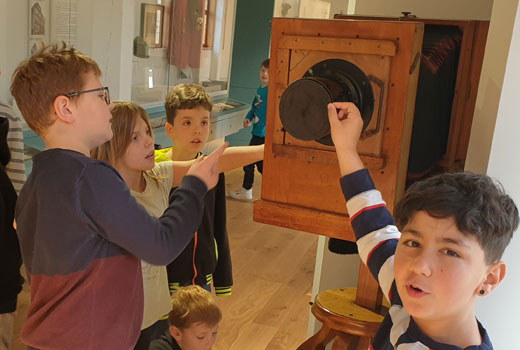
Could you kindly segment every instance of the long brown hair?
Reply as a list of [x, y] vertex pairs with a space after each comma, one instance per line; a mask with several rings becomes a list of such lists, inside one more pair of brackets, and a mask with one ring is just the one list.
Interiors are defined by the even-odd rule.
[[115, 166], [119, 159], [123, 157], [131, 141], [132, 134], [139, 116], [146, 124], [150, 131], [152, 130], [147, 113], [142, 107], [132, 102], [124, 101], [115, 101], [113, 109], [111, 110], [112, 118], [111, 125], [112, 123], [113, 138], [109, 141], [91, 151], [91, 157], [105, 161], [115, 167]]

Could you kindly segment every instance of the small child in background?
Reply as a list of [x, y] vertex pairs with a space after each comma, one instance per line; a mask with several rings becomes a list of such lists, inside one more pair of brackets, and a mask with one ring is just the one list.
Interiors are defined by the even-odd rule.
[[169, 331], [159, 339], [153, 341], [150, 346], [149, 350], [211, 350], [216, 340], [219, 323], [222, 317], [220, 309], [216, 304], [211, 294], [199, 286], [194, 285], [190, 286], [180, 287], [172, 296], [172, 308], [169, 314], [169, 320], [170, 326]]
[[[259, 145], [264, 144], [265, 140], [266, 119], [269, 75], [269, 67], [270, 59], [266, 59], [261, 63], [260, 75], [261, 85], [257, 90], [255, 98], [253, 100], [252, 107], [244, 119], [243, 126], [245, 128], [249, 127], [252, 122], [253, 124], [252, 137], [249, 145]], [[258, 163], [248, 165], [244, 167], [244, 175], [242, 188], [238, 190], [232, 191], [228, 194], [230, 197], [239, 200], [252, 200], [252, 189], [254, 181], [254, 175], [255, 165], [261, 175], [263, 172], [263, 161], [256, 162]]]
[[[154, 139], [147, 112], [137, 104], [130, 102], [116, 101], [112, 110], [112, 123], [113, 139], [98, 147], [91, 152], [92, 157], [110, 163], [119, 173], [129, 188], [132, 195], [145, 209], [151, 216], [160, 217], [169, 204], [169, 197], [170, 191], [178, 186], [188, 169], [196, 160], [184, 162], [163, 162], [155, 165], [154, 156]], [[141, 265], [143, 278], [144, 298], [144, 313], [140, 337], [134, 349], [148, 349], [151, 340], [158, 338], [168, 327], [168, 323], [165, 317], [171, 308], [167, 274], [165, 266], [157, 266], [142, 260]], [[228, 167], [235, 168], [246, 164], [242, 157], [237, 156], [236, 150], [231, 149], [222, 156], [219, 170], [229, 170]], [[179, 248], [179, 252], [184, 251], [185, 245]], [[258, 159], [254, 155], [251, 161]], [[188, 211], [184, 215], [192, 215]]]
[[[226, 223], [225, 180], [224, 174], [221, 172], [217, 186], [207, 193], [204, 199], [205, 206], [203, 219], [195, 236], [180, 256], [167, 266], [170, 291], [184, 285], [197, 284], [210, 291], [212, 282], [217, 295], [230, 295], [233, 283], [232, 268]], [[210, 115], [213, 105], [212, 100], [201, 85], [193, 84], [178, 84], [167, 94], [165, 105], [167, 120], [165, 127], [167, 135], [173, 141], [173, 147], [163, 149], [156, 152], [155, 161], [159, 162], [172, 160], [177, 161], [193, 160], [200, 156], [202, 148], [206, 145], [208, 139], [210, 126]], [[251, 147], [229, 147], [226, 152], [234, 152], [246, 165], [263, 158], [263, 145]]]

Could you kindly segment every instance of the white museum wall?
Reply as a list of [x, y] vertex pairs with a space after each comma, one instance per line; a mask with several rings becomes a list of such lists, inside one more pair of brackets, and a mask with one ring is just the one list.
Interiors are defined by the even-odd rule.
[[[471, 157], [471, 162], [466, 162], [466, 170], [482, 172], [487, 170], [487, 174], [499, 180], [520, 207], [520, 162], [516, 160], [514, 152], [520, 148], [518, 133], [520, 129], [520, 120], [518, 116], [518, 91], [520, 91], [520, 35], [520, 9], [518, 0], [496, 0], [494, 4], [490, 30], [477, 101], [478, 109], [475, 114], [478, 124], [474, 121], [468, 153]], [[506, 278], [496, 290], [477, 303], [477, 315], [488, 331], [496, 350], [510, 350], [517, 341], [518, 324], [517, 319], [520, 308], [518, 304], [518, 290], [520, 290], [520, 257], [517, 252], [520, 251], [520, 241], [519, 232], [516, 232], [503, 257], [508, 267]], [[480, 141], [477, 136], [487, 135]], [[487, 110], [486, 105], [492, 106]]]
[[7, 102], [7, 96], [9, 96], [9, 85], [8, 83], [10, 79], [9, 74], [6, 74], [7, 56], [7, 50], [4, 48], [7, 48], [7, 33], [8, 27], [5, 18], [7, 10], [7, 0], [0, 0], [0, 71], [4, 72], [0, 77], [0, 101]]
[[20, 62], [28, 57], [28, 1], [23, 1], [3, 0], [5, 3], [5, 12], [0, 12], [0, 21], [5, 23], [7, 28], [5, 44], [1, 49], [6, 54], [5, 64], [2, 68], [2, 78], [0, 78], [0, 83], [2, 87], [2, 92], [7, 95], [0, 95], [0, 99], [12, 105], [13, 99], [10, 94], [9, 89], [12, 74]]
[[[112, 97], [117, 98], [131, 98], [129, 93], [131, 74], [131, 48], [132, 42], [130, 38], [133, 32], [121, 30], [129, 25], [129, 19], [133, 20], [133, 12], [131, 7], [122, 7], [134, 0], [115, 0], [108, 3], [103, 0], [78, 0], [78, 23], [77, 48], [97, 61], [102, 71], [104, 84], [110, 86]], [[5, 55], [3, 66], [3, 75], [0, 81], [0, 99], [12, 104], [12, 98], [9, 92], [10, 81], [12, 74], [20, 62], [28, 58], [28, 1], [0, 0], [0, 6], [4, 7], [5, 11], [0, 11], [0, 22], [8, 28], [6, 38], [0, 35], [0, 47], [4, 53], [0, 59]]]
[[419, 17], [426, 18], [459, 19], [472, 19], [489, 20], [493, 4], [493, 0], [438, 0], [434, 1], [430, 0], [352, 0], [355, 4], [355, 14], [362, 15], [395, 16], [400, 16], [402, 11], [407, 11]]
[[493, 135], [505, 73], [513, 28], [519, 0], [497, 0], [494, 5], [480, 80], [473, 121], [466, 162], [466, 168], [476, 172], [487, 172], [488, 163]]
[[[312, 5], [313, 2], [322, 3], [329, 3], [330, 5], [329, 18], [332, 18], [334, 14], [340, 13], [342, 14], [346, 14], [348, 8], [349, 0], [275, 0], [274, 11], [274, 17], [283, 17], [282, 12], [282, 4], [286, 3], [291, 6], [286, 17], [302, 17], [301, 5]], [[356, 0], [350, 0], [352, 2]]]

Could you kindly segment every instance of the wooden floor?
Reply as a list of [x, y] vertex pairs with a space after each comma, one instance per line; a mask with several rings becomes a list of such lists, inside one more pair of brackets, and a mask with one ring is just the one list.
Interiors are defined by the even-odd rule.
[[[252, 222], [253, 202], [242, 202], [227, 198], [228, 230], [232, 254], [234, 283], [231, 296], [216, 298], [223, 312], [223, 318], [214, 350], [270, 350], [281, 349], [285, 350], [296, 349], [306, 338], [309, 310], [309, 304], [313, 279], [317, 239], [316, 235]], [[18, 312], [15, 327], [15, 337], [12, 350], [24, 349], [19, 340], [19, 333], [29, 305], [29, 293], [26, 285], [19, 299]], [[243, 172], [239, 169], [226, 174], [227, 190], [240, 188]], [[255, 199], [260, 197], [261, 176], [255, 176], [253, 195]]]

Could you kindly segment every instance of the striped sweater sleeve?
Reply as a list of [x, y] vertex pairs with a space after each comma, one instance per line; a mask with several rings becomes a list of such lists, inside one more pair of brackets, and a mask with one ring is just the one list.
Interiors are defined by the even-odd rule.
[[11, 153], [11, 161], [7, 164], [6, 169], [7, 174], [11, 181], [18, 195], [26, 179], [26, 173], [24, 159], [24, 148], [22, 124], [21, 120], [9, 106], [0, 103], [0, 116], [7, 118], [9, 121], [9, 131], [7, 137], [7, 143]]
[[367, 170], [363, 169], [343, 177], [340, 182], [346, 200], [352, 226], [356, 236], [359, 253], [362, 260], [367, 266], [380, 285], [384, 294], [391, 300], [390, 292], [394, 283], [394, 256], [400, 234], [391, 215], [387, 209], [380, 192], [377, 190]]

